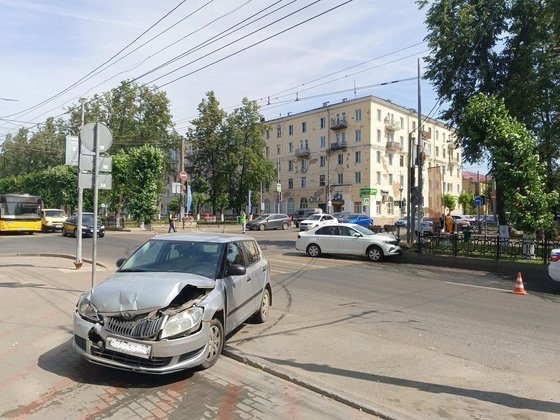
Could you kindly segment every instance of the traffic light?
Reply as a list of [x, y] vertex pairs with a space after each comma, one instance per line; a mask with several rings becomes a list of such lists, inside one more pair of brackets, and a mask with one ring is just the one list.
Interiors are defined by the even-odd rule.
[[420, 200], [420, 192], [418, 187], [414, 186], [412, 188], [411, 186], [410, 197], [411, 203], [413, 206], [419, 204]]

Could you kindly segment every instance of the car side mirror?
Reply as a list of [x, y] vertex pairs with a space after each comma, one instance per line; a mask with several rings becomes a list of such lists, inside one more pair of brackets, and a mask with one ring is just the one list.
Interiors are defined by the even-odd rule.
[[116, 265], [118, 269], [119, 268], [126, 262], [127, 258], [123, 257], [121, 258], [120, 258], [116, 261]]
[[360, 233], [356, 232], [354, 232], [353, 235], [353, 237], [360, 238], [358, 237], [362, 237], [362, 235]]
[[232, 264], [234, 265], [229, 265], [227, 271], [227, 276], [236, 276], [245, 275], [246, 273], [246, 267], [240, 264]]

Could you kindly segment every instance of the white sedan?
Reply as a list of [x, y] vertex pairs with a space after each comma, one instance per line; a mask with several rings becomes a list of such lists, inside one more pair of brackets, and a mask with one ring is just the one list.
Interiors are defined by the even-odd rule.
[[317, 213], [310, 216], [306, 219], [299, 222], [299, 227], [301, 231], [306, 231], [318, 226], [322, 225], [338, 223], [338, 221], [333, 215], [321, 213]]
[[551, 252], [550, 261], [548, 267], [548, 273], [550, 277], [552, 280], [560, 282], [560, 249], [553, 249]]
[[296, 249], [305, 252], [312, 257], [318, 257], [322, 254], [346, 254], [362, 256], [366, 256], [372, 261], [379, 261], [386, 257], [393, 256], [401, 254], [401, 249], [399, 245], [399, 238], [393, 235], [380, 233], [376, 234], [368, 229], [356, 224], [340, 224], [336, 223], [317, 227], [306, 232], [299, 232], [296, 244]]

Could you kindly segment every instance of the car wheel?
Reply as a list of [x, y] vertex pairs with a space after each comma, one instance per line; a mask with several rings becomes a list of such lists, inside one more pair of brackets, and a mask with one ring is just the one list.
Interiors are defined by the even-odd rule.
[[256, 323], [263, 323], [267, 320], [270, 307], [270, 302], [271, 302], [269, 289], [265, 287], [262, 298], [259, 310], [255, 314], [254, 319]]
[[380, 261], [383, 257], [383, 252], [381, 248], [377, 246], [373, 245], [375, 246], [370, 246], [367, 250], [367, 255], [370, 260], [376, 262], [376, 261]]
[[262, 231], [264, 231], [266, 228], [264, 224], [260, 224], [259, 226], [259, 230]]
[[318, 257], [321, 255], [321, 251], [320, 247], [316, 244], [309, 244], [306, 251], [309, 256], [314, 257]]
[[285, 230], [287, 230], [289, 226], [288, 223], [283, 223], [282, 225], [282, 229]]
[[208, 354], [205, 361], [201, 365], [202, 369], [207, 369], [213, 366], [217, 361], [223, 349], [224, 341], [223, 327], [220, 321], [214, 318], [210, 322], [210, 330], [208, 340], [208, 345], [209, 349]]
[[99, 238], [102, 238], [106, 235], [103, 233], [98, 235]]

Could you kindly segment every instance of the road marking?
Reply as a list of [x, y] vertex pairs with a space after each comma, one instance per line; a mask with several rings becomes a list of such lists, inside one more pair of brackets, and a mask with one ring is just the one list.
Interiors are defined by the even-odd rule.
[[477, 288], [493, 290], [504, 292], [508, 291], [505, 289], [496, 288], [484, 286], [474, 285], [458, 283], [450, 282], [444, 282], [447, 284], [461, 286]]

